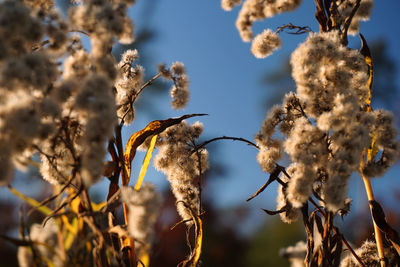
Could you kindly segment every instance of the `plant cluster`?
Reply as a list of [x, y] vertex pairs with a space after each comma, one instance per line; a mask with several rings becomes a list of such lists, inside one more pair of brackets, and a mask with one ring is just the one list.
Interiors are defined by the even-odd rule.
[[[155, 168], [165, 174], [176, 201], [176, 209], [186, 230], [189, 253], [179, 266], [199, 266], [201, 256], [203, 232], [201, 193], [201, 178], [209, 167], [206, 145], [217, 140], [227, 139], [245, 142], [258, 149], [257, 159], [263, 171], [270, 173], [270, 179], [249, 200], [255, 197], [274, 181], [279, 183], [276, 211], [264, 210], [269, 214], [279, 214], [284, 222], [290, 223], [302, 218], [308, 239], [280, 252], [295, 265], [316, 266], [395, 266], [399, 264], [400, 240], [398, 234], [386, 221], [382, 208], [373, 197], [370, 179], [384, 174], [398, 156], [399, 144], [391, 113], [384, 110], [373, 110], [371, 106], [371, 88], [373, 77], [373, 65], [367, 43], [363, 36], [360, 51], [347, 47], [349, 34], [359, 33], [359, 22], [369, 18], [373, 0], [316, 0], [316, 18], [320, 26], [319, 33], [313, 33], [310, 28], [287, 24], [275, 30], [267, 29], [253, 38], [252, 26], [254, 22], [296, 9], [301, 4], [301, 0], [246, 0], [241, 7], [236, 24], [242, 41], [252, 41], [251, 52], [258, 58], [265, 58], [282, 45], [278, 33], [291, 29], [296, 34], [308, 33], [308, 37], [291, 55], [292, 76], [298, 88], [285, 96], [282, 105], [275, 106], [268, 114], [255, 138], [256, 143], [237, 137], [218, 137], [198, 144], [204, 126], [199, 121], [189, 125], [185, 120], [202, 114], [190, 114], [175, 118], [152, 121], [143, 129], [132, 134], [124, 147], [121, 128], [132, 123], [136, 117], [134, 105], [144, 89], [161, 77], [171, 82], [171, 106], [175, 109], [184, 108], [189, 100], [189, 80], [183, 62], [173, 62], [171, 66], [159, 65], [157, 74], [148, 81], [144, 81], [144, 68], [136, 63], [140, 53], [135, 50], [126, 50], [118, 63], [111, 53], [115, 41], [126, 44], [134, 42], [134, 26], [127, 14], [128, 7], [134, 4], [134, 0], [85, 0], [74, 2], [66, 17], [62, 16], [52, 0], [4, 0], [0, 5], [0, 182], [45, 216], [41, 224], [34, 224], [28, 229], [21, 220], [20, 238], [1, 237], [19, 246], [18, 261], [21, 266], [148, 266], [154, 238], [154, 229], [162, 204], [162, 198], [154, 185], [143, 181], [155, 147], [159, 151], [154, 158]], [[347, 196], [349, 177], [357, 171], [365, 183], [375, 227], [376, 242], [368, 241], [354, 251], [334, 224], [334, 216], [348, 214], [351, 200]], [[25, 196], [10, 185], [16, 167], [22, 171], [29, 165], [37, 166], [42, 178], [54, 186], [54, 195], [40, 202]], [[107, 177], [110, 183], [106, 201], [99, 203], [92, 201], [88, 191], [102, 177]], [[139, 148], [147, 151], [135, 187], [130, 186], [132, 162]], [[222, 9], [229, 10], [241, 4], [241, 0], [221, 0]], [[285, 169], [280, 161], [285, 153], [291, 160]], [[82, 37], [90, 39], [90, 51], [82, 43]], [[118, 210], [123, 212], [124, 222], [118, 220]], [[349, 252], [344, 253], [343, 244]]]
[[[151, 122], [145, 129], [133, 134], [124, 149], [121, 133], [122, 127], [131, 123], [135, 117], [134, 104], [143, 90], [161, 76], [172, 82], [171, 95], [171, 106], [175, 109], [184, 108], [189, 99], [189, 80], [183, 63], [175, 62], [169, 67], [160, 64], [158, 75], [144, 83], [144, 68], [136, 64], [139, 54], [136, 50], [126, 50], [118, 63], [110, 52], [116, 40], [123, 44], [133, 43], [134, 24], [127, 15], [127, 10], [135, 1], [84, 0], [74, 3], [68, 10], [68, 17], [63, 17], [56, 7], [54, 1], [40, 1], [4, 1], [0, 3], [1, 22], [0, 31], [1, 46], [0, 67], [0, 127], [1, 165], [0, 180], [2, 185], [10, 184], [15, 168], [23, 169], [32, 164], [37, 166], [43, 179], [54, 185], [54, 195], [40, 203], [20, 193], [9, 185], [10, 191], [21, 197], [45, 215], [42, 225], [35, 224], [21, 232], [20, 240], [6, 239], [19, 245], [18, 259], [21, 266], [89, 266], [135, 266], [140, 263], [147, 265], [153, 239], [153, 226], [157, 220], [162, 200], [154, 185], [142, 182], [155, 145], [160, 151], [156, 159], [157, 167], [166, 173], [177, 200], [177, 209], [189, 230], [194, 224], [196, 228], [196, 248], [181, 265], [196, 265], [199, 259], [201, 242], [200, 198], [198, 188], [191, 182], [208, 168], [207, 151], [203, 148], [193, 153], [195, 142], [203, 131], [200, 122], [190, 126], [182, 121], [195, 115], [188, 115], [178, 118]], [[135, 188], [130, 187], [131, 163], [138, 148], [141, 144], [147, 145], [147, 156]], [[87, 190], [103, 176], [110, 179], [110, 187], [106, 202], [98, 204], [92, 202]], [[125, 224], [118, 224], [117, 210], [122, 202]], [[91, 47], [88, 51], [82, 44], [82, 37], [89, 38]], [[112, 159], [106, 162], [106, 154]]]
[[[301, 246], [307, 253], [303, 262], [307, 266], [354, 266], [358, 264], [365, 266], [376, 264], [393, 266], [398, 263], [399, 252], [398, 235], [390, 236], [384, 222], [374, 217], [384, 217], [383, 211], [377, 214], [376, 208], [379, 204], [374, 200], [369, 180], [384, 174], [397, 159], [399, 150], [399, 144], [392, 114], [384, 110], [373, 110], [371, 106], [371, 89], [373, 77], [373, 65], [367, 42], [361, 34], [362, 44], [360, 51], [347, 47], [349, 34], [359, 34], [359, 22], [369, 18], [373, 4], [371, 0], [345, 1], [328, 1], [316, 0], [316, 18], [320, 26], [320, 31], [316, 33], [310, 31], [309, 27], [295, 26], [291, 24], [280, 27], [275, 33], [269, 28], [253, 38], [252, 26], [255, 21], [265, 19], [280, 13], [295, 10], [302, 1], [282, 1], [246, 0], [242, 6], [235, 24], [244, 42], [252, 41], [251, 52], [258, 58], [265, 58], [282, 45], [278, 35], [283, 29], [296, 30], [296, 34], [308, 33], [306, 40], [297, 47], [291, 56], [292, 77], [296, 84], [296, 91], [286, 94], [281, 105], [274, 106], [267, 115], [255, 139], [259, 149], [257, 159], [263, 171], [270, 173], [270, 179], [251, 199], [261, 192], [273, 181], [278, 181], [277, 212], [266, 211], [271, 214], [280, 214], [282, 221], [290, 223], [303, 218], [307, 234], [307, 246], [296, 245], [297, 251]], [[351, 200], [347, 195], [349, 179], [353, 172], [359, 172], [365, 183], [376, 227], [375, 232], [377, 243], [365, 243], [359, 250], [353, 251], [333, 223], [333, 217], [338, 214], [343, 215], [349, 213]], [[384, 249], [380, 230], [387, 234], [392, 243], [391, 249]], [[228, 11], [235, 5], [239, 5], [241, 1], [222, 1], [222, 7]], [[291, 162], [286, 169], [278, 164], [285, 152], [289, 157]], [[341, 260], [343, 242], [354, 254]], [[298, 253], [294, 253], [293, 262], [298, 262]], [[309, 203], [314, 205], [314, 209], [309, 210]]]

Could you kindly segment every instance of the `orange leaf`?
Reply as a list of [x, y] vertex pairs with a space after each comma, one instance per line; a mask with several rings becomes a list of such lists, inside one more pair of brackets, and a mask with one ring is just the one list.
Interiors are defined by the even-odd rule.
[[197, 266], [201, 253], [202, 243], [203, 232], [202, 227], [202, 222], [200, 218], [198, 217], [194, 218], [197, 220], [197, 234], [195, 246], [194, 253], [193, 261], [193, 265], [191, 266]]
[[126, 146], [124, 154], [124, 165], [122, 181], [122, 185], [128, 185], [131, 173], [131, 163], [135, 156], [137, 148], [145, 141], [147, 137], [154, 135], [158, 135], [159, 134], [169, 127], [178, 124], [185, 119], [197, 116], [203, 116], [208, 114], [187, 114], [189, 115], [184, 115], [178, 118], [172, 118], [165, 120], [159, 120], [150, 122], [145, 128], [134, 133], [129, 139]]

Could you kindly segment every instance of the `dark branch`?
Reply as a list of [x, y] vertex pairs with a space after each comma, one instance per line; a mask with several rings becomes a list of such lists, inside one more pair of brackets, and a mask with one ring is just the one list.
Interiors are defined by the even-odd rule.
[[290, 23], [289, 24], [283, 25], [276, 30], [276, 33], [279, 33], [284, 30], [289, 34], [302, 34], [312, 32], [311, 28], [308, 26], [297, 26]]
[[259, 146], [252, 142], [246, 139], [242, 138], [225, 136], [221, 136], [223, 137], [218, 137], [208, 140], [204, 142], [199, 145], [195, 146], [191, 153], [193, 153], [199, 150], [209, 144], [215, 141], [222, 140], [227, 140], [240, 141], [246, 143], [251, 146], [255, 147], [255, 148], [259, 149]]

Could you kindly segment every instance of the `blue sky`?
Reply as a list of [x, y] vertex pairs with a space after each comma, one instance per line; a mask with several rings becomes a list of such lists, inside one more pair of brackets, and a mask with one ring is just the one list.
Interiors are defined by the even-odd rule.
[[[191, 100], [187, 108], [180, 112], [172, 111], [168, 106], [169, 99], [166, 95], [153, 101], [165, 112], [163, 116], [167, 117], [178, 116], [185, 113], [208, 113], [210, 116], [200, 118], [205, 127], [204, 135], [211, 138], [224, 135], [241, 137], [252, 140], [258, 130], [265, 115], [264, 101], [268, 94], [274, 94], [271, 87], [261, 82], [261, 76], [278, 68], [281, 63], [307, 35], [298, 35], [280, 34], [283, 44], [282, 48], [266, 59], [260, 60], [251, 55], [249, 43], [242, 42], [236, 29], [235, 22], [239, 8], [235, 8], [231, 13], [221, 10], [219, 1], [170, 0], [171, 1], [153, 1], [153, 15], [146, 20], [146, 24], [157, 32], [157, 39], [148, 46], [155, 63], [164, 62], [168, 64], [178, 60], [184, 62], [190, 78]], [[242, 143], [223, 141], [218, 146], [217, 155], [210, 156], [221, 161], [229, 171], [223, 179], [216, 177], [210, 177], [211, 183], [207, 193], [212, 196], [219, 207], [228, 207], [239, 204], [243, 204], [245, 199], [266, 181], [267, 174], [262, 173], [256, 161], [256, 151]], [[400, 41], [396, 24], [400, 2], [395, 0], [381, 2], [375, 1], [377, 5], [374, 9], [370, 21], [362, 23], [361, 30], [367, 40], [385, 39], [388, 44], [389, 53], [398, 64], [400, 57]], [[256, 34], [267, 28], [275, 29], [281, 25], [291, 23], [301, 26], [310, 26], [314, 32], [319, 29], [314, 17], [315, 5], [313, 1], [305, 1], [297, 11], [280, 15], [271, 19], [257, 23], [253, 29]], [[398, 180], [399, 166], [395, 166], [383, 179], [374, 179], [373, 184], [379, 197], [388, 201], [393, 200], [392, 193], [386, 189], [400, 190], [400, 184]], [[249, 208], [274, 208], [276, 189], [272, 185], [263, 195], [248, 204]], [[352, 180], [350, 188], [352, 199], [365, 201], [365, 195], [361, 180], [356, 175]], [[123, 133], [126, 135], [145, 126], [149, 120], [158, 119], [137, 111], [137, 120]], [[144, 26], [140, 23], [145, 0], [139, 0], [130, 12], [138, 30]], [[165, 178], [155, 171], [150, 171], [145, 179], [154, 181], [161, 186], [166, 185]], [[350, 39], [351, 46], [359, 47], [359, 37]], [[360, 202], [360, 209], [366, 209], [366, 202]], [[135, 164], [141, 164], [141, 159], [137, 158]], [[399, 75], [397, 75], [397, 85], [399, 85]], [[154, 72], [155, 68], [146, 71]]]

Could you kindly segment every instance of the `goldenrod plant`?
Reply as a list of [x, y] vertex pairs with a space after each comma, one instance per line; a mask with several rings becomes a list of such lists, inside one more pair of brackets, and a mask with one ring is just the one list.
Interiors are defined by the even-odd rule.
[[[320, 27], [319, 32], [313, 32], [307, 27], [290, 24], [283, 26], [274, 31], [267, 29], [253, 38], [252, 26], [255, 21], [266, 19], [278, 14], [296, 9], [302, 1], [278, 1], [246, 0], [241, 7], [236, 23], [241, 38], [246, 42], [252, 42], [251, 51], [256, 58], [264, 58], [268, 56], [282, 44], [277, 34], [285, 30], [298, 34], [308, 34], [306, 40], [297, 47], [290, 57], [292, 77], [296, 84], [295, 92], [287, 93], [281, 105], [274, 106], [268, 114], [255, 138], [259, 151], [257, 158], [262, 170], [270, 173], [270, 178], [266, 184], [248, 200], [253, 198], [266, 188], [273, 180], [279, 183], [277, 202], [277, 211], [265, 211], [270, 214], [280, 214], [282, 222], [291, 223], [302, 218], [307, 235], [307, 244], [289, 248], [283, 254], [290, 258], [294, 266], [397, 266], [399, 255], [399, 236], [386, 222], [382, 208], [374, 198], [370, 179], [381, 176], [393, 165], [398, 156], [399, 144], [392, 114], [385, 110], [371, 110], [371, 88], [373, 80], [373, 64], [367, 41], [359, 31], [359, 22], [369, 18], [373, 4], [372, 0], [315, 1], [316, 7], [315, 15]], [[350, 204], [351, 200], [348, 196], [349, 179], [353, 172], [358, 172], [364, 181], [374, 223], [376, 243], [367, 242], [360, 249], [354, 250], [335, 226], [333, 220], [336, 215], [344, 215], [350, 212]], [[360, 34], [362, 44], [359, 50], [348, 48], [348, 35]], [[221, 1], [222, 8], [229, 11], [235, 5], [240, 5], [242, 1]], [[279, 164], [284, 154], [289, 155], [290, 164], [286, 167]], [[342, 259], [343, 246], [353, 254]], [[299, 263], [299, 254], [292, 251], [304, 250], [303, 261]], [[389, 247], [385, 246], [383, 232], [391, 243]]]
[[[171, 107], [175, 110], [185, 108], [190, 98], [189, 79], [184, 63], [178, 61], [160, 65], [152, 78], [146, 79], [144, 68], [137, 63], [141, 51], [127, 49], [118, 61], [111, 53], [114, 43], [131, 44], [134, 40], [134, 23], [127, 14], [128, 8], [135, 4], [135, 0], [81, 0], [73, 2], [65, 17], [52, 0], [5, 0], [0, 3], [0, 184], [29, 205], [31, 210], [21, 218], [19, 238], [1, 235], [1, 239], [18, 246], [18, 261], [20, 266], [152, 266], [151, 258], [157, 220], [163, 208], [163, 199], [158, 188], [145, 178], [152, 158], [155, 168], [165, 175], [175, 200], [176, 212], [181, 218], [168, 231], [178, 226], [186, 229], [187, 256], [176, 262], [177, 266], [201, 266], [206, 209], [202, 205], [202, 178], [210, 166], [207, 145], [217, 140], [231, 140], [243, 142], [258, 150], [257, 158], [262, 170], [271, 174], [270, 178], [249, 200], [254, 198], [273, 182], [279, 183], [276, 211], [264, 210], [269, 214], [279, 214], [283, 222], [290, 223], [302, 219], [308, 239], [280, 252], [296, 266], [399, 266], [400, 236], [386, 221], [383, 209], [374, 197], [370, 180], [384, 174], [397, 160], [399, 149], [393, 115], [388, 111], [371, 109], [371, 88], [373, 80], [373, 62], [366, 38], [359, 33], [359, 22], [368, 19], [373, 5], [372, 0], [315, 0], [319, 32], [312, 32], [308, 26], [284, 25], [275, 30], [266, 29], [254, 37], [252, 27], [254, 22], [297, 9], [302, 0], [247, 0], [243, 2], [236, 23], [241, 38], [246, 42], [252, 41], [250, 52], [259, 59], [268, 57], [282, 46], [279, 34], [287, 32], [309, 35], [291, 55], [292, 76], [296, 84], [295, 92], [287, 93], [282, 104], [272, 107], [253, 142], [240, 137], [222, 136], [199, 143], [203, 130], [203, 123], [191, 120], [208, 114], [196, 113], [151, 121], [141, 130], [131, 133], [126, 143], [121, 130], [136, 121], [135, 105], [144, 90], [160, 79], [170, 84]], [[358, 172], [364, 181], [375, 229], [375, 241], [367, 241], [359, 248], [354, 248], [335, 225], [334, 216], [349, 214], [351, 200], [348, 196], [349, 177]], [[52, 185], [52, 195], [40, 202], [20, 192], [13, 183], [14, 169], [25, 169], [34, 165], [42, 179]], [[103, 177], [107, 177], [108, 191], [101, 202], [94, 201], [89, 191]], [[362, 45], [358, 51], [347, 46], [349, 34], [360, 34]], [[34, 211], [40, 212], [44, 219], [27, 227], [24, 220]], [[139, 149], [147, 151], [141, 166], [137, 171], [132, 164]], [[222, 8], [228, 11], [241, 4], [241, 0], [221, 0]], [[133, 172], [138, 174], [137, 180], [131, 179]], [[281, 159], [286, 155], [290, 163]]]

